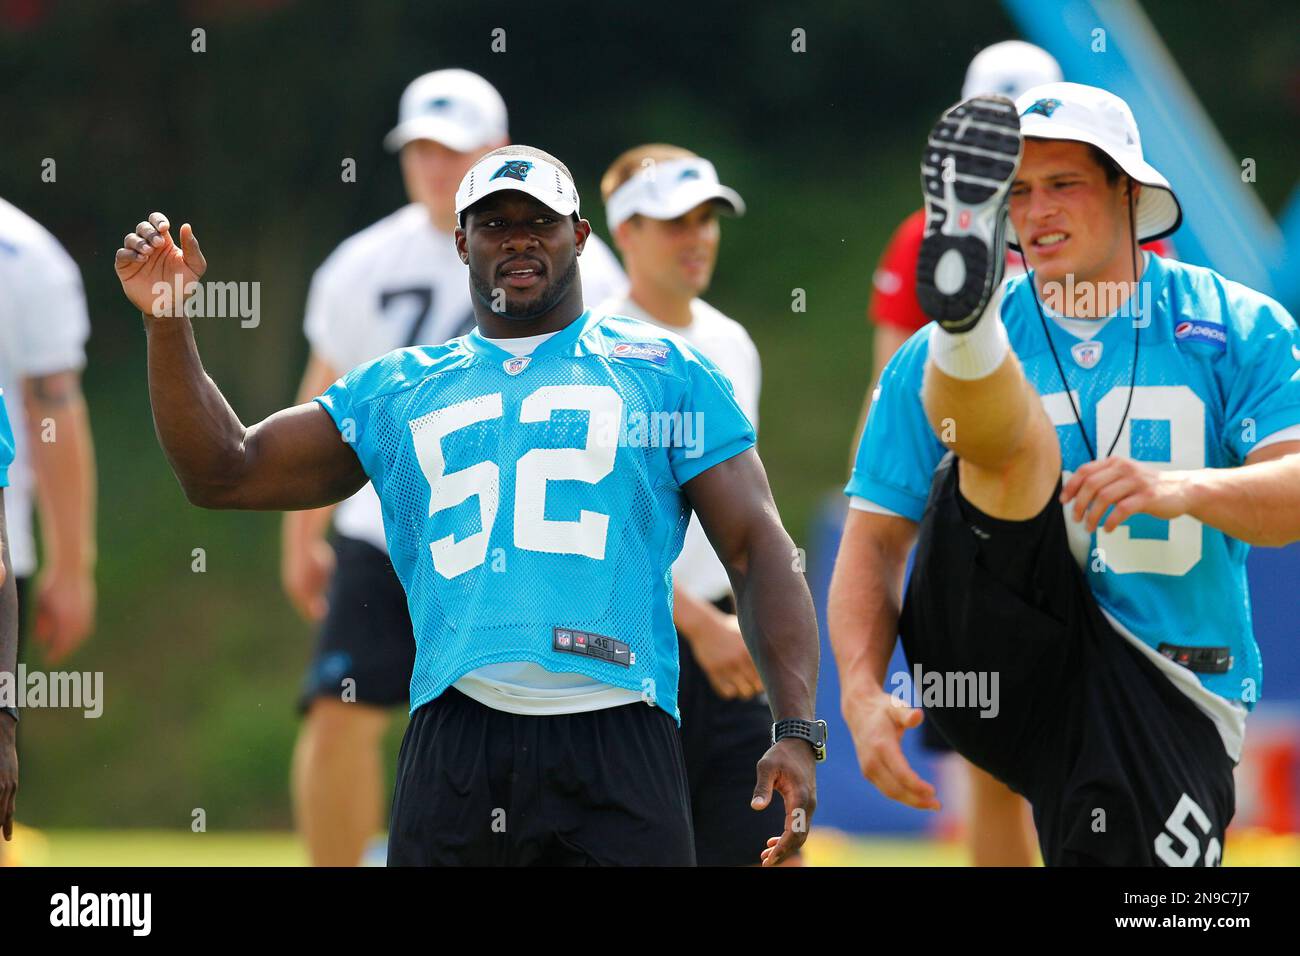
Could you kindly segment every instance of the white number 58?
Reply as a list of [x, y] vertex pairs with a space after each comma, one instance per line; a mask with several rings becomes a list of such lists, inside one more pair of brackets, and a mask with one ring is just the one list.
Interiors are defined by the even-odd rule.
[[[1187, 824], [1187, 817], [1191, 817], [1203, 833], [1209, 834], [1211, 827], [1211, 822], [1205, 813], [1191, 797], [1184, 793], [1164, 825], [1169, 832], [1159, 834], [1154, 840], [1154, 849], [1160, 860], [1170, 867], [1193, 867], [1200, 852], [1200, 841]], [[1220, 842], [1217, 837], [1211, 837], [1206, 847], [1203, 863], [1206, 867], [1219, 865], [1222, 852]], [[1174, 836], [1184, 845], [1181, 853], [1174, 848]]]

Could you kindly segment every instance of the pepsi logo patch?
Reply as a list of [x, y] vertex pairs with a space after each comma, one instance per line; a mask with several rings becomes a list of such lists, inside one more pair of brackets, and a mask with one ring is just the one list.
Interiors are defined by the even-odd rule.
[[1103, 349], [1103, 343], [1095, 341], [1078, 342], [1071, 347], [1071, 353], [1077, 365], [1085, 369], [1093, 369], [1100, 360]]
[[1175, 340], [1193, 342], [1211, 346], [1221, 352], [1226, 350], [1226, 333], [1224, 327], [1218, 324], [1186, 320], [1176, 324], [1174, 331]]
[[621, 359], [638, 359], [650, 361], [660, 365], [666, 365], [670, 347], [657, 343], [636, 343], [624, 342], [616, 344], [612, 351], [612, 356]]
[[506, 372], [512, 376], [517, 375], [523, 371], [531, 361], [531, 357], [526, 356], [522, 357], [513, 357], [503, 362], [503, 367]]

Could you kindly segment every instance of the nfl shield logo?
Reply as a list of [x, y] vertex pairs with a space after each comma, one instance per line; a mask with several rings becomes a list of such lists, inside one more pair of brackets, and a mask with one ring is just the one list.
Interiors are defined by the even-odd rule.
[[512, 376], [517, 375], [524, 370], [531, 361], [531, 357], [516, 357], [506, 360], [503, 364], [504, 370]]
[[1072, 347], [1071, 351], [1074, 359], [1079, 366], [1085, 369], [1091, 369], [1097, 365], [1102, 355], [1103, 344], [1096, 341], [1079, 342]]

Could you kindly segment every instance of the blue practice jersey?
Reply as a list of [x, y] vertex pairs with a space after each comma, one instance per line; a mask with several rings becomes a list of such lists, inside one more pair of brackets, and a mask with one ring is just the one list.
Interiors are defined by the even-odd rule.
[[691, 511], [681, 486], [707, 469], [754, 446], [754, 433], [727, 380], [709, 360], [673, 334], [633, 319], [587, 312], [525, 357], [514, 357], [474, 331], [441, 346], [397, 350], [351, 371], [318, 399], [355, 450], [380, 497], [391, 561], [406, 591], [417, 644], [410, 694], [412, 712], [473, 668], [504, 662], [533, 662], [553, 672], [572, 672], [639, 692], [677, 718], [678, 641], [672, 618], [671, 566], [680, 549]]
[[[1048, 318], [1047, 327], [1093, 448], [1105, 455], [1123, 422], [1134, 358], [1134, 324], [1140, 327], [1139, 361], [1131, 408], [1113, 453], [1169, 470], [1239, 467], [1259, 441], [1300, 423], [1300, 337], [1295, 320], [1274, 300], [1206, 269], [1151, 255], [1148, 261], [1134, 321], [1127, 307], [1086, 344]], [[1110, 533], [1100, 530], [1090, 536], [1066, 514], [1076, 552], [1099, 604], [1135, 636], [1156, 650], [1162, 642], [1185, 646], [1228, 647], [1233, 661], [1226, 674], [1197, 674], [1208, 690], [1252, 707], [1261, 690], [1261, 662], [1252, 629], [1246, 570], [1247, 545], [1187, 515], [1168, 522], [1138, 513]], [[930, 331], [927, 325], [901, 348], [884, 371], [846, 492], [917, 521], [922, 518], [933, 470], [946, 451], [926, 420], [920, 396]], [[1042, 327], [1027, 276], [1008, 282], [1000, 311], [1012, 346], [1057, 429], [1066, 477], [1090, 459]]]
[[0, 388], [0, 487], [5, 487], [9, 485], [8, 472], [14, 460], [14, 439], [4, 403], [4, 391]]

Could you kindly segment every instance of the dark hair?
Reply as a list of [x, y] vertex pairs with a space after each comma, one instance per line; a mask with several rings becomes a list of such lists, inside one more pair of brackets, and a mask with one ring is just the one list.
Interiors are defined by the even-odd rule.
[[1086, 144], [1094, 161], [1102, 168], [1108, 184], [1112, 186], [1117, 183], [1121, 175], [1125, 175], [1119, 167], [1110, 156], [1094, 144]]

